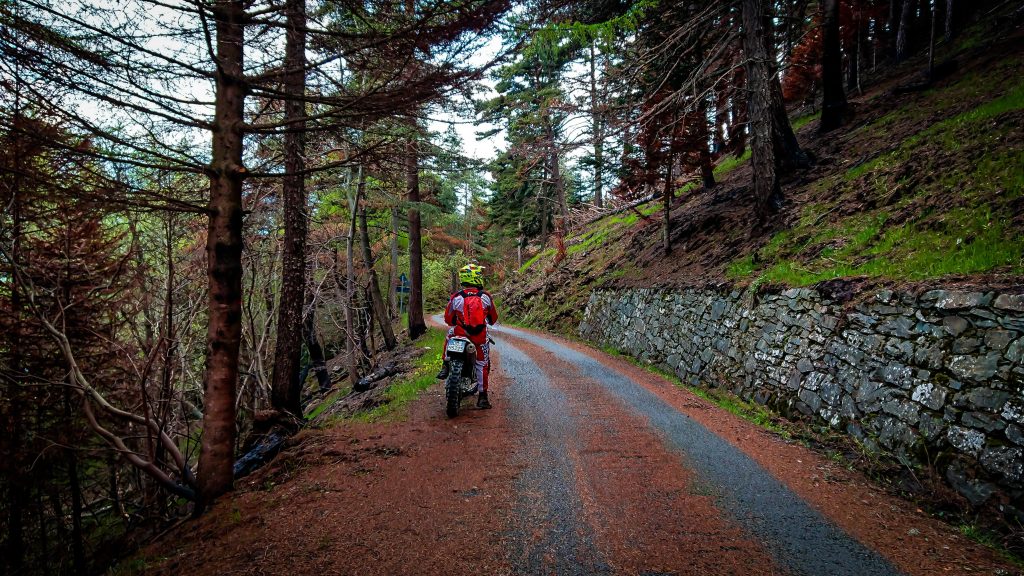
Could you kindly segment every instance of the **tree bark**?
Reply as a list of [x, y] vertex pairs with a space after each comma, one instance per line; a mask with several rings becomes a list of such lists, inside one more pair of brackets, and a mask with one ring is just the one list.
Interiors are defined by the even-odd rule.
[[540, 218], [540, 236], [542, 245], [546, 245], [550, 233], [549, 228], [548, 200], [545, 191], [545, 184], [543, 180], [546, 180], [547, 170], [545, 166], [544, 176], [541, 183], [538, 187], [538, 195], [537, 199], [538, 205], [538, 210]]
[[396, 319], [400, 317], [400, 305], [397, 291], [400, 281], [398, 269], [398, 237], [400, 228], [399, 223], [399, 211], [398, 206], [391, 207], [391, 222], [392, 232], [390, 244], [390, 265], [389, 270], [390, 290], [388, 296], [389, 307], [392, 318]]
[[806, 164], [806, 157], [796, 141], [782, 102], [781, 89], [775, 67], [775, 61], [768, 42], [767, 24], [770, 20], [769, 8], [763, 0], [742, 0], [743, 37], [746, 65], [747, 87], [749, 95], [748, 111], [750, 119], [754, 197], [756, 211], [763, 222], [774, 205], [781, 201], [782, 192], [779, 178], [782, 172]]
[[671, 206], [673, 198], [672, 169], [672, 158], [670, 153], [668, 160], [663, 191], [663, 249], [665, 256], [670, 255], [672, 251], [671, 236]]
[[698, 106], [698, 114], [696, 130], [697, 132], [697, 138], [700, 144], [699, 159], [703, 185], [705, 189], [713, 188], [716, 184], [713, 171], [711, 152], [708, 147], [708, 141], [710, 135], [708, 121], [708, 97], [702, 97]]
[[420, 212], [418, 206], [420, 198], [417, 136], [411, 135], [407, 144], [406, 169], [407, 198], [409, 203], [408, 215], [409, 225], [410, 287], [408, 313], [408, 326], [410, 338], [414, 340], [426, 332], [426, 327], [423, 309], [423, 273]]
[[543, 123], [547, 141], [547, 156], [548, 172], [550, 176], [555, 193], [555, 197], [558, 203], [560, 214], [563, 219], [568, 217], [568, 209], [564, 181], [561, 174], [560, 167], [560, 158], [558, 152], [556, 139], [553, 126], [551, 124], [550, 117], [546, 109], [542, 115]]
[[[9, 350], [10, 356], [11, 382], [5, 386], [8, 397], [9, 416], [4, 423], [3, 431], [10, 446], [17, 448], [23, 446], [26, 428], [24, 411], [26, 403], [23, 395], [22, 381], [25, 370], [23, 364], [23, 345], [22, 326], [23, 305], [21, 279], [20, 274], [11, 274], [10, 301], [11, 313], [14, 319]], [[25, 468], [21, 451], [6, 456], [11, 471], [6, 492], [6, 544], [1, 566], [7, 566], [12, 574], [20, 573], [24, 566], [25, 541], [24, 534], [24, 501], [28, 495], [25, 489]], [[11, 263], [14, 270], [21, 265], [22, 212], [21, 183], [23, 171], [22, 163], [25, 155], [17, 145], [13, 155], [15, 166], [13, 173], [10, 208], [12, 221], [11, 238]], [[16, 90], [14, 112], [17, 116], [16, 121], [21, 117], [20, 86]]]
[[305, 0], [286, 0], [285, 7], [287, 23], [284, 66], [285, 118], [290, 125], [284, 136], [285, 172], [282, 184], [284, 232], [282, 260], [282, 276], [276, 335], [271, 400], [272, 407], [302, 417], [301, 403], [302, 383], [299, 378], [301, 358], [304, 297], [306, 290], [306, 261], [305, 248], [307, 232], [307, 197], [304, 184], [304, 156], [305, 104], [302, 99], [305, 91], [305, 73], [306, 23]]
[[734, 73], [730, 99], [731, 121], [728, 131], [729, 143], [729, 149], [734, 156], [739, 157], [746, 153], [748, 130], [748, 116], [747, 98], [739, 96], [747, 90], [744, 67], [738, 67]]
[[[87, 574], [87, 570], [82, 525], [82, 515], [83, 507], [81, 483], [78, 468], [78, 458], [74, 448], [65, 450], [68, 480], [68, 487], [71, 493], [71, 513], [72, 527], [71, 538], [73, 565], [77, 574]], [[71, 399], [70, 389], [65, 389], [64, 400], [65, 418], [68, 423], [72, 422]]]
[[204, 389], [203, 429], [198, 468], [199, 509], [232, 488], [234, 451], [236, 437], [235, 406], [242, 313], [242, 185], [246, 171], [242, 164], [245, 86], [243, 80], [244, 12], [242, 0], [223, 0], [215, 6], [217, 61], [214, 129], [213, 137], [207, 249], [209, 292], [209, 311]]
[[590, 89], [592, 124], [592, 136], [594, 152], [594, 203], [597, 208], [603, 208], [603, 144], [604, 138], [603, 115], [599, 109], [600, 104], [598, 94], [596, 70], [596, 64], [597, 52], [595, 48], [596, 40], [591, 42], [590, 49]]
[[303, 317], [303, 337], [309, 352], [311, 368], [316, 377], [319, 391], [326, 391], [330, 386], [330, 377], [326, 367], [324, 353], [316, 333], [316, 306], [312, 291], [307, 290], [305, 309]]
[[[359, 200], [359, 188], [357, 183], [357, 191], [355, 197], [349, 196], [349, 204], [351, 215], [350, 225], [346, 245], [345, 305], [346, 309], [346, 329], [348, 333], [347, 346], [348, 357], [349, 379], [351, 386], [355, 389], [359, 379], [358, 372], [359, 361], [357, 355], [356, 337], [357, 331], [355, 316], [354, 246], [357, 218], [357, 208]], [[363, 169], [360, 165], [359, 170], [358, 182], [363, 182]]]
[[860, 8], [859, 4], [855, 4], [854, 29], [854, 36], [852, 41], [849, 46], [849, 56], [847, 68], [846, 83], [846, 88], [849, 93], [855, 91], [860, 92], [860, 72], [862, 53], [862, 29]]
[[896, 62], [902, 62], [907, 57], [908, 43], [908, 37], [913, 5], [915, 0], [903, 0], [899, 21], [896, 39]]
[[955, 24], [955, 20], [953, 19], [955, 3], [955, 0], [946, 0], [945, 22], [944, 31], [944, 38], [946, 42], [949, 42], [954, 36], [956, 32]]
[[931, 12], [929, 38], [928, 67], [927, 72], [927, 76], [930, 82], [934, 73], [934, 55], [935, 41], [938, 0], [935, 0], [935, 2], [931, 7]]
[[[370, 245], [365, 203], [359, 207], [359, 221], [363, 260], [367, 270], [369, 279], [369, 291], [373, 314], [379, 324], [386, 349], [393, 350], [397, 345], [396, 339], [383, 298], [381, 294]], [[360, 182], [360, 189], [364, 189], [365, 177]]]
[[819, 125], [819, 132], [827, 132], [840, 127], [847, 103], [843, 86], [839, 10], [840, 4], [839, 0], [821, 0], [821, 6], [823, 14], [822, 30], [823, 38], [822, 63], [822, 79], [823, 91], [822, 110]]
[[353, 368], [355, 345], [355, 322], [353, 318], [354, 313], [350, 298], [348, 294], [348, 284], [346, 279], [342, 275], [340, 270], [341, 264], [341, 256], [340, 249], [336, 246], [334, 250], [334, 260], [332, 268], [332, 273], [334, 280], [334, 290], [336, 298], [344, 306], [345, 316], [344, 320], [345, 324], [345, 352], [349, 379], [353, 374]]

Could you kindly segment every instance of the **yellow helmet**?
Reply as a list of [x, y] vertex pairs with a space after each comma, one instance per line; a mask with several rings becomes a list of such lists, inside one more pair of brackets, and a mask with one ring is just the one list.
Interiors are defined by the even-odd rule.
[[462, 284], [483, 288], [483, 267], [473, 264], [469, 264], [459, 269], [459, 279]]

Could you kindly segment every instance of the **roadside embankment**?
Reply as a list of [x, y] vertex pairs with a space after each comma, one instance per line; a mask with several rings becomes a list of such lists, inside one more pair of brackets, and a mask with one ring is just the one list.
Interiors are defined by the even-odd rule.
[[1024, 294], [932, 290], [917, 294], [879, 290], [853, 302], [841, 302], [816, 289], [791, 289], [775, 294], [756, 295], [750, 291], [624, 289], [593, 291], [579, 329], [584, 337], [670, 371], [689, 384], [726, 387], [745, 399], [767, 404], [785, 413], [812, 416], [848, 433], [869, 447], [895, 453], [900, 459], [932, 467], [975, 507], [988, 503], [1021, 522], [1024, 518]]

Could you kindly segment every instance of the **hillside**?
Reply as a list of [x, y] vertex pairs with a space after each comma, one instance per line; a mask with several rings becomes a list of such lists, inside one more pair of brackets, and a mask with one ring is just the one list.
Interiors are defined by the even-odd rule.
[[758, 287], [772, 291], [786, 287], [822, 285], [851, 294], [871, 285], [923, 287], [940, 279], [945, 285], [979, 283], [991, 288], [1014, 288], [1024, 272], [1024, 39], [1019, 20], [1003, 14], [977, 24], [950, 44], [937, 47], [935, 60], [952, 72], [922, 92], [899, 89], [918, 81], [928, 55], [920, 54], [899, 66], [878, 72], [860, 95], [850, 93], [851, 114], [842, 128], [821, 137], [816, 115], [797, 112], [792, 120], [802, 146], [816, 158], [813, 167], [792, 174], [783, 185], [785, 203], [769, 226], [758, 228], [749, 197], [750, 170], [746, 158], [724, 157], [715, 168], [718, 185], [708, 191], [691, 184], [680, 189], [672, 211], [672, 255], [662, 253], [660, 200], [607, 216], [572, 232], [566, 237], [567, 258], [556, 264], [554, 247], [536, 247], [500, 292], [507, 313], [517, 321], [571, 334], [577, 329], [590, 291], [596, 287]]

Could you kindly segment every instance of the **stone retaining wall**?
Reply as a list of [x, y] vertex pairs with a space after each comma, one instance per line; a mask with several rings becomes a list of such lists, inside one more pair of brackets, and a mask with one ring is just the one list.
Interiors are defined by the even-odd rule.
[[595, 291], [591, 297], [579, 330], [583, 337], [670, 370], [687, 383], [724, 386], [741, 396], [782, 410], [816, 416], [868, 444], [916, 461], [936, 465], [954, 487], [977, 506], [999, 493], [1005, 511], [1024, 516], [1024, 377], [1024, 295], [934, 290], [917, 296], [884, 290], [854, 304], [841, 304], [812, 289], [791, 289], [780, 294], [722, 293], [706, 290], [668, 291], [649, 289]]

